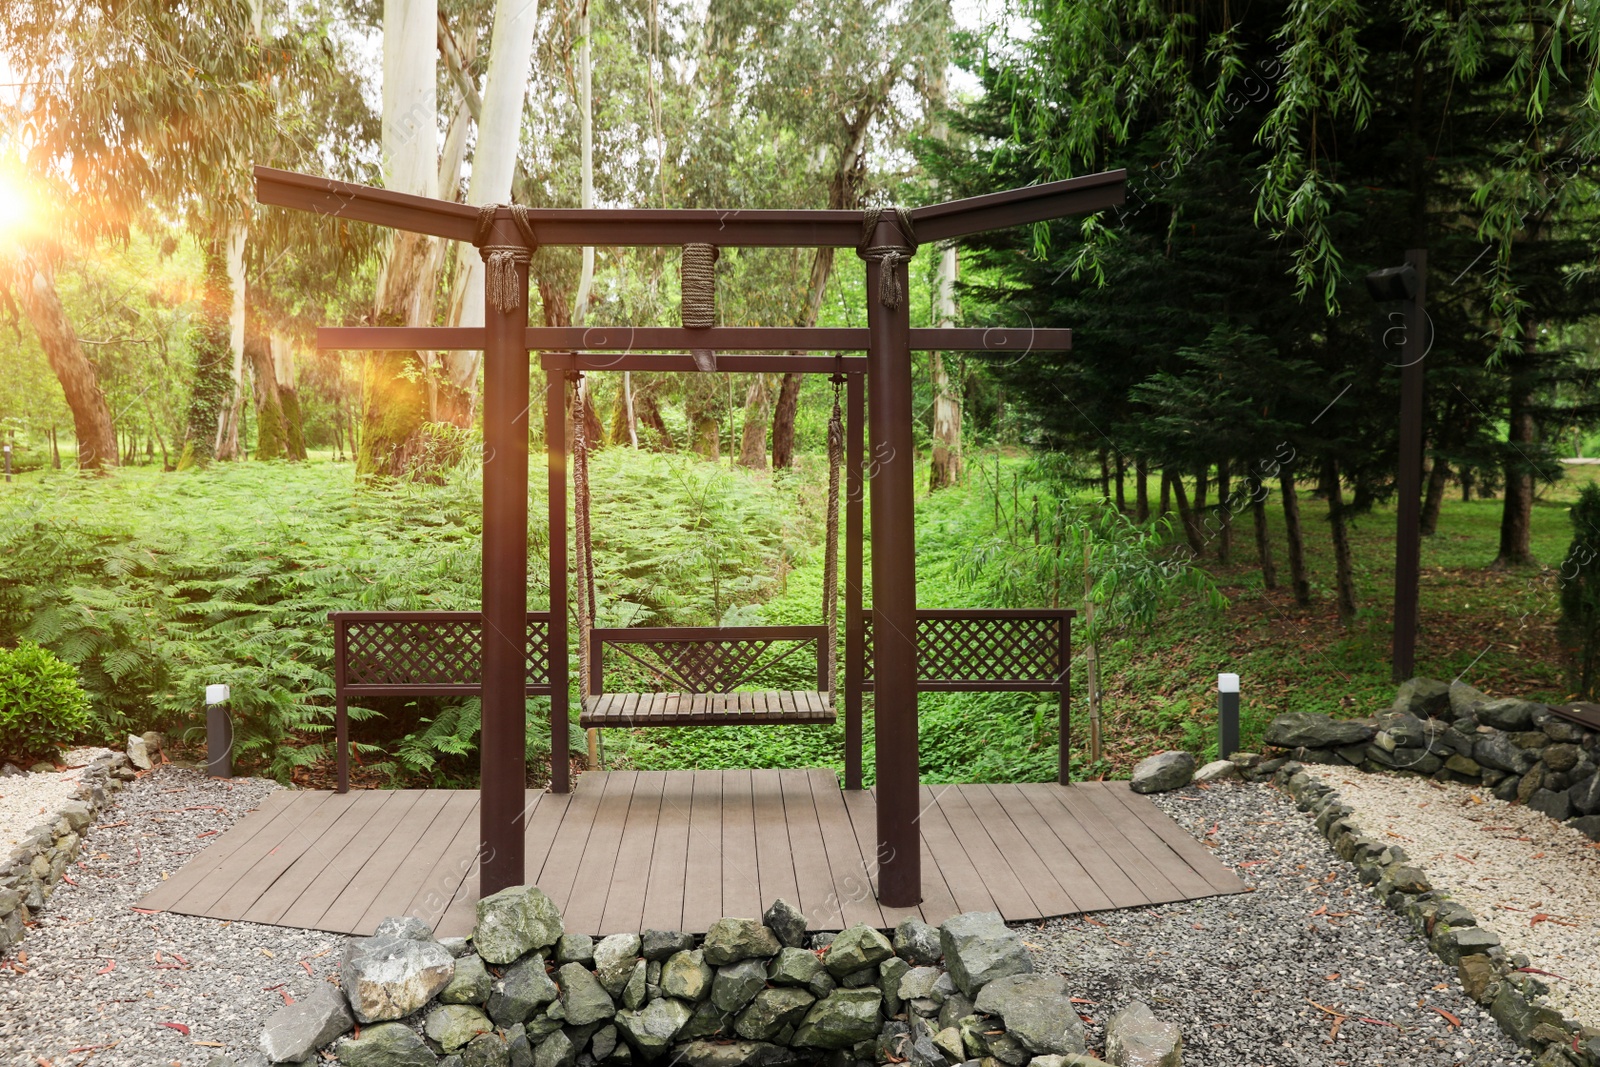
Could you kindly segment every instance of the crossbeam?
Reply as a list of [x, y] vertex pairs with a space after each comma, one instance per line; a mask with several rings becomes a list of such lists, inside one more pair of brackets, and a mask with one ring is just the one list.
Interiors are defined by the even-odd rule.
[[[718, 327], [702, 330], [668, 327], [530, 327], [525, 330], [525, 346], [531, 351], [680, 351], [686, 349], [745, 352], [838, 351], [866, 351], [869, 346], [866, 328]], [[485, 348], [485, 330], [475, 327], [324, 327], [317, 330], [317, 347], [324, 350], [477, 350]], [[910, 349], [918, 351], [1013, 352], [1070, 350], [1072, 330], [1063, 328], [931, 328], [910, 330]]]
[[[542, 209], [529, 211], [540, 244], [572, 246], [664, 246], [706, 241], [724, 247], [855, 247], [862, 241], [862, 211], [677, 209]], [[465, 242], [474, 240], [478, 207], [259, 166], [254, 168], [257, 202], [352, 221], [358, 221]], [[919, 240], [925, 243], [1115, 207], [1125, 202], [1125, 170], [1116, 170], [914, 209], [911, 213]], [[509, 209], [500, 208], [496, 218], [510, 220]]]
[[[543, 352], [540, 356], [541, 369], [563, 371], [698, 372], [706, 370], [692, 355], [684, 353]], [[747, 354], [719, 354], [712, 370], [723, 373], [804, 374], [864, 374], [867, 370], [864, 356]]]

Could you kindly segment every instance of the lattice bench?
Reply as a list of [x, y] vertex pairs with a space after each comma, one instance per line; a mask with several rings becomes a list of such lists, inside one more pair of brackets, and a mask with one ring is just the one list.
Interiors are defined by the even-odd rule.
[[[826, 657], [822, 654], [828, 631], [824, 626], [757, 626], [753, 627], [667, 627], [597, 628], [591, 631], [588, 693], [583, 698], [579, 721], [582, 728], [833, 723], [837, 719], [826, 691]], [[818, 665], [818, 691], [734, 691], [806, 647], [816, 650]], [[604, 692], [604, 656], [608, 647], [647, 669], [653, 681], [672, 687], [670, 692]]]

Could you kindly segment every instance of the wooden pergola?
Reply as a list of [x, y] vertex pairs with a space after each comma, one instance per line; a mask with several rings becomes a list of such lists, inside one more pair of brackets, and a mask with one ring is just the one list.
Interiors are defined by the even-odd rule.
[[[258, 202], [520, 253], [503, 260], [522, 298], [506, 302], [487, 287], [482, 328], [383, 327], [324, 330], [319, 344], [338, 349], [484, 350], [483, 589], [481, 611], [481, 691], [480, 892], [485, 895], [525, 881], [525, 694], [529, 692], [528, 527], [530, 352], [544, 352], [550, 515], [550, 606], [544, 639], [548, 665], [538, 688], [551, 694], [552, 791], [568, 791], [568, 642], [564, 394], [567, 373], [578, 370], [693, 370], [693, 358], [653, 352], [743, 352], [718, 359], [718, 370], [837, 372], [866, 381], [865, 429], [872, 470], [870, 479], [872, 578], [870, 676], [875, 695], [877, 892], [883, 906], [914, 907], [922, 887], [917, 710], [919, 680], [913, 515], [914, 467], [911, 350], [920, 349], [1016, 352], [1070, 347], [1067, 330], [911, 329], [908, 302], [908, 260], [919, 242], [946, 241], [986, 231], [1102, 210], [1123, 203], [1125, 172], [1119, 170], [901, 212], [495, 208], [491, 215], [471, 206], [257, 167]], [[527, 259], [535, 246], [783, 246], [856, 248], [866, 262], [867, 328], [529, 328]], [[847, 642], [860, 639], [860, 615], [846, 608]], [[865, 352], [865, 356], [794, 356], [791, 352]], [[853, 604], [861, 594], [858, 535]], [[863, 477], [859, 454], [850, 475]]]

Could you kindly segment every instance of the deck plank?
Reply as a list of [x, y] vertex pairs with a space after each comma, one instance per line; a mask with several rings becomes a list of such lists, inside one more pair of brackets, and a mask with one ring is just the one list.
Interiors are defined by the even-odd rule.
[[752, 793], [752, 776], [749, 770], [726, 770], [717, 772], [723, 780], [721, 871], [723, 905], [726, 916], [744, 918], [761, 917], [766, 906], [761, 897]]
[[1084, 912], [1110, 909], [1115, 906], [1093, 876], [1086, 870], [1082, 861], [1062, 844], [1049, 825], [1029, 801], [1021, 785], [992, 784], [987, 787], [1001, 802], [1008, 816], [1061, 887], [1072, 899], [1079, 910]]
[[[391, 841], [401, 836], [397, 851], [399, 861], [356, 923], [357, 930], [374, 930], [384, 918], [409, 914], [411, 902], [428, 882], [438, 864], [448, 862], [447, 852], [468, 819], [476, 815], [478, 808], [476, 796], [452, 789], [431, 791], [443, 794], [443, 802], [426, 828], [421, 827], [419, 814], [415, 809], [403, 833], [391, 834]], [[352, 902], [359, 907], [360, 900]]]
[[831, 906], [816, 915], [815, 921], [821, 930], [841, 930], [858, 922], [881, 928], [884, 924], [883, 913], [876, 900], [871, 872], [866, 862], [847, 797], [866, 795], [861, 791], [843, 791], [830, 771], [826, 777], [813, 776], [810, 781], [813, 802], [827, 856], [833, 895]]
[[359, 790], [333, 797], [319, 809], [319, 813], [337, 811], [337, 819], [319, 836], [316, 848], [306, 851], [252, 904], [238, 912], [239, 917], [250, 922], [277, 923], [286, 911], [326, 866], [329, 857], [338, 854], [358, 837], [369, 821], [386, 803], [389, 791]]
[[777, 776], [787, 825], [798, 896], [793, 902], [807, 918], [808, 927], [827, 929], [815, 924], [817, 917], [836, 909], [831, 902], [834, 892], [828, 857], [818, 817], [810, 779], [815, 772], [803, 770], [780, 770]]
[[610, 891], [633, 792], [639, 775], [637, 771], [608, 772], [605, 794], [595, 814], [575, 877], [574, 887], [565, 904], [559, 904], [567, 931], [577, 933], [598, 934]]
[[684, 901], [686, 889], [688, 855], [695, 772], [665, 771], [652, 856], [640, 925], [644, 929], [674, 930], [683, 928]]
[[336, 855], [283, 912], [279, 920], [280, 924], [355, 933], [353, 930], [323, 924], [323, 917], [330, 907], [347, 889], [358, 893], [366, 886], [370, 892], [374, 887], [365, 872], [365, 864], [394, 828], [405, 820], [425, 791], [390, 791], [385, 803], [367, 822], [361, 833]]
[[197, 911], [226, 910], [220, 906], [226, 900], [231, 907], [242, 901], [245, 907], [268, 888], [277, 875], [313, 843], [299, 829], [334, 793], [301, 792], [270, 824], [262, 827], [232, 858], [244, 862], [216, 866], [181, 898], [173, 910]]
[[638, 932], [643, 929], [642, 920], [652, 863], [667, 771], [641, 771], [636, 780], [619, 845], [618, 858], [598, 931], [602, 934]]
[[595, 816], [610, 780], [610, 773], [591, 771], [578, 776], [561, 823], [553, 837], [539, 877], [540, 887], [560, 909], [572, 895], [578, 868], [583, 856]]
[[1197, 840], [1146, 798], [1134, 795], [1125, 782], [1105, 782], [1104, 795], [1114, 798], [1128, 809], [1174, 853], [1175, 857], [1197, 876], [1207, 889], [1218, 894], [1240, 893], [1245, 889], [1244, 883]]
[[687, 878], [683, 888], [682, 929], [703, 931], [727, 912], [723, 906], [721, 868], [722, 844], [722, 778], [720, 773], [693, 772], [691, 779], [692, 794], [686, 857]]
[[952, 824], [940, 801], [939, 791], [951, 787], [925, 786], [920, 790], [921, 812], [919, 823], [923, 842], [929, 854], [924, 860], [930, 860], [944, 872], [946, 882], [959, 913], [969, 911], [1004, 911], [992, 895], [986, 880]]
[[180, 869], [172, 872], [141, 900], [141, 905], [152, 910], [169, 910], [211, 872], [224, 865], [300, 796], [300, 792], [280, 789], [269, 793], [258, 807], [247, 814], [222, 835], [216, 838]]
[[[343, 892], [330, 904], [321, 921], [330, 926], [369, 936], [383, 916], [368, 919], [369, 908], [374, 901], [371, 887], [378, 886], [377, 896], [382, 897], [389, 884], [398, 878], [411, 883], [404, 899], [408, 902], [416, 887], [402, 872], [414, 855], [420, 837], [428, 836], [436, 819], [446, 806], [452, 791], [431, 789], [423, 792], [404, 820], [393, 827], [363, 865], [360, 880]], [[426, 859], [429, 865], [436, 856], [428, 855]]]
[[1104, 814], [1088, 795], [1099, 787], [1101, 783], [1079, 783], [1085, 788], [1060, 791], [1054, 794], [1058, 802], [1095, 838], [1129, 878], [1135, 881], [1151, 903], [1165, 903], [1184, 898], [1158, 867], [1140, 854], [1137, 845], [1129, 841], [1121, 828]]
[[1077, 859], [1109, 899], [1111, 907], [1118, 908], [1146, 905], [1153, 902], [1138, 883], [1124, 872], [1120, 863], [1078, 820], [1059, 800], [1058, 792], [1090, 787], [1093, 783], [1080, 783], [1065, 787], [1047, 784], [1029, 784], [1016, 787], [1040, 815], [1044, 823], [1065, 849]]
[[1026, 889], [1039, 915], [1054, 916], [1079, 913], [1083, 910], [1055, 877], [1053, 872], [1012, 820], [1004, 805], [987, 786], [981, 784], [957, 786], [960, 795], [980, 822], [983, 830], [1005, 859], [1015, 877]]
[[782, 898], [796, 908], [801, 906], [792, 845], [780, 777], [774, 773], [752, 775], [752, 798], [760, 908], [756, 915], [762, 915], [775, 899]]

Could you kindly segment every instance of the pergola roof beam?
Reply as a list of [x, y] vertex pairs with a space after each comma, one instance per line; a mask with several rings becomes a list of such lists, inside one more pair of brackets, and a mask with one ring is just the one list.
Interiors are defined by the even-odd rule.
[[[703, 331], [675, 327], [531, 327], [526, 330], [526, 347], [533, 351], [652, 351], [675, 352], [690, 349], [729, 352], [828, 352], [865, 351], [869, 345], [866, 328], [717, 327]], [[475, 327], [323, 327], [316, 332], [319, 350], [479, 350], [485, 346], [484, 329]], [[1070, 350], [1071, 329], [997, 328], [931, 328], [910, 330], [910, 348], [918, 351], [1013, 352]]]

